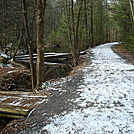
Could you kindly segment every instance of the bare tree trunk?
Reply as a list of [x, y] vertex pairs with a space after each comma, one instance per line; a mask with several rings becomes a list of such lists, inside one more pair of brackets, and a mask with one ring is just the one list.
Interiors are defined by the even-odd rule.
[[68, 34], [68, 38], [71, 48], [72, 53], [73, 53], [72, 48], [73, 48], [72, 39], [71, 25], [70, 19], [71, 21], [70, 16], [70, 0], [68, 4], [68, 0], [65, 1], [66, 5], [66, 12], [67, 22]]
[[134, 23], [134, 16], [133, 5], [133, 1], [131, 0], [129, 0], [130, 8], [132, 16], [132, 20]]
[[27, 4], [26, 0], [22, 0], [23, 10], [24, 21], [25, 35], [28, 47], [29, 51], [30, 59], [30, 66], [31, 76], [32, 88], [34, 91], [35, 87], [35, 73], [33, 61], [33, 55], [31, 42], [29, 37], [30, 37], [29, 29], [28, 25], [27, 12]]
[[91, 0], [91, 4], [90, 2], [91, 6], [91, 14], [90, 18], [91, 24], [91, 46], [94, 47], [94, 31], [93, 27], [95, 26], [93, 26], [94, 24], [93, 20], [94, 22], [93, 17], [93, 9], [94, 11], [93, 6], [93, 0]]
[[44, 31], [44, 14], [46, 2], [46, 0], [37, 0], [37, 10], [36, 19], [37, 23], [36, 21], [37, 25], [36, 23], [37, 27], [37, 63], [36, 68], [37, 74], [36, 72], [37, 79], [36, 88], [42, 87], [41, 86], [44, 81], [44, 47], [43, 43]]
[[75, 1], [71, 0], [71, 6], [72, 20], [72, 41], [73, 39], [72, 43], [73, 45], [72, 50], [73, 64], [74, 66], [78, 64], [77, 61], [76, 56], [75, 43], [75, 24], [74, 20], [75, 22], [74, 18], [75, 20], [74, 11], [74, 2]]
[[87, 28], [88, 30], [88, 25], [87, 21], [88, 23], [87, 16], [87, 0], [84, 0], [84, 20], [86, 29], [86, 33], [88, 31]]
[[80, 33], [79, 32], [80, 20], [81, 13], [82, 5], [83, 0], [81, 0], [79, 5], [79, 9], [77, 19], [76, 28], [75, 32], [76, 30], [75, 37], [74, 47], [75, 53], [75, 64], [78, 65], [79, 57], [80, 48], [78, 47], [80, 47], [80, 43], [78, 37], [79, 39], [79, 35]]
[[66, 10], [67, 22], [68, 30], [69, 40], [71, 47], [72, 58], [72, 62], [74, 66], [78, 65], [79, 57], [79, 52], [80, 42], [79, 37], [80, 33], [79, 35], [80, 31], [79, 33], [80, 29], [79, 30], [80, 22], [81, 14], [82, 4], [83, 0], [77, 1], [77, 3], [79, 7], [76, 19], [76, 22], [75, 19], [74, 5], [74, 1], [72, 0], [68, 2], [67, 0], [66, 1]]

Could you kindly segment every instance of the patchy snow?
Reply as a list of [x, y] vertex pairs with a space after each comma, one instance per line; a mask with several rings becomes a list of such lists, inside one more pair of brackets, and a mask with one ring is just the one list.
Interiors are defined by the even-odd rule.
[[119, 44], [117, 42], [113, 43], [109, 43], [98, 46], [92, 49], [94, 55], [91, 59], [92, 64], [80, 70], [84, 73], [81, 83], [76, 91], [81, 93], [79, 98], [72, 99], [71, 101], [78, 105], [79, 105], [79, 109], [75, 109], [69, 112], [64, 112], [60, 115], [57, 115], [51, 118], [51, 123], [43, 127], [41, 131], [46, 130], [53, 134], [134, 134], [134, 76], [134, 66], [128, 63], [113, 52], [110, 47], [115, 44]]
[[3, 53], [1, 53], [1, 56], [5, 58], [10, 58], [10, 57]]
[[64, 84], [66, 83], [64, 82], [71, 81], [72, 77], [68, 76], [69, 77], [61, 78], [56, 80], [54, 79], [47, 81], [44, 83], [43, 82], [42, 88], [46, 91], [50, 91], [51, 88], [51, 92], [53, 90], [54, 91], [58, 91], [56, 90], [61, 91], [63, 91], [61, 92], [67, 91], [62, 89]]
[[12, 73], [19, 72], [19, 70], [13, 70], [11, 71], [6, 72], [9, 74]]
[[0, 63], [0, 67], [7, 67], [14, 68], [12, 64], [6, 64]]

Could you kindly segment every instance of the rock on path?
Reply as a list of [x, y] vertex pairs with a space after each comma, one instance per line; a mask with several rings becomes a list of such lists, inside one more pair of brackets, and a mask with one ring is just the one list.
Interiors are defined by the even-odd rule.
[[[117, 55], [111, 50], [111, 46], [118, 43], [114, 43], [109, 43], [98, 46], [92, 49], [93, 56], [91, 58], [91, 63], [87, 64], [87, 66], [79, 70], [79, 75], [76, 75], [74, 79], [67, 80], [70, 82], [67, 82], [66, 78], [64, 83], [59, 81], [58, 85], [62, 85], [59, 89], [61, 94], [57, 98], [53, 98], [52, 104], [48, 107], [46, 107], [47, 111], [41, 110], [37, 110], [41, 116], [38, 119], [36, 113], [37, 112], [33, 113], [34, 119], [32, 116], [34, 123], [30, 127], [30, 129], [24, 130], [18, 133], [34, 134], [32, 133], [43, 134], [134, 134], [134, 66], [128, 63]], [[66, 85], [70, 89], [65, 92], [65, 83], [70, 83]], [[76, 93], [76, 96], [71, 97], [71, 95]], [[59, 102], [61, 105], [57, 109]], [[71, 108], [67, 107], [71, 104]], [[68, 91], [71, 93], [69, 95]]]

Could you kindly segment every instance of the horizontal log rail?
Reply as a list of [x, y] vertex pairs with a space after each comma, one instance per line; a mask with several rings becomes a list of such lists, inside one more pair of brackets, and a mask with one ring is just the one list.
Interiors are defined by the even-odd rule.
[[[44, 57], [45, 59], [50, 58], [48, 59], [53, 58], [65, 58], [71, 56], [71, 53], [44, 53]], [[28, 55], [19, 55], [15, 57], [17, 58], [15, 59], [20, 60], [29, 60], [30, 56]], [[85, 51], [81, 51], [80, 54], [81, 55], [85, 54], [87, 51], [86, 49]], [[33, 59], [37, 59], [37, 54], [33, 54]]]

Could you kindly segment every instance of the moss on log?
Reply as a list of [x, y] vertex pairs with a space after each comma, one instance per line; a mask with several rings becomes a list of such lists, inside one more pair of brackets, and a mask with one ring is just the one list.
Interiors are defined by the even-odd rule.
[[6, 118], [19, 119], [24, 118], [24, 116], [15, 115], [5, 114], [0, 113], [0, 117], [2, 118]]
[[0, 108], [0, 113], [3, 114], [9, 114], [13, 115], [26, 116], [27, 115], [29, 111], [26, 109], [19, 109], [5, 108]]

